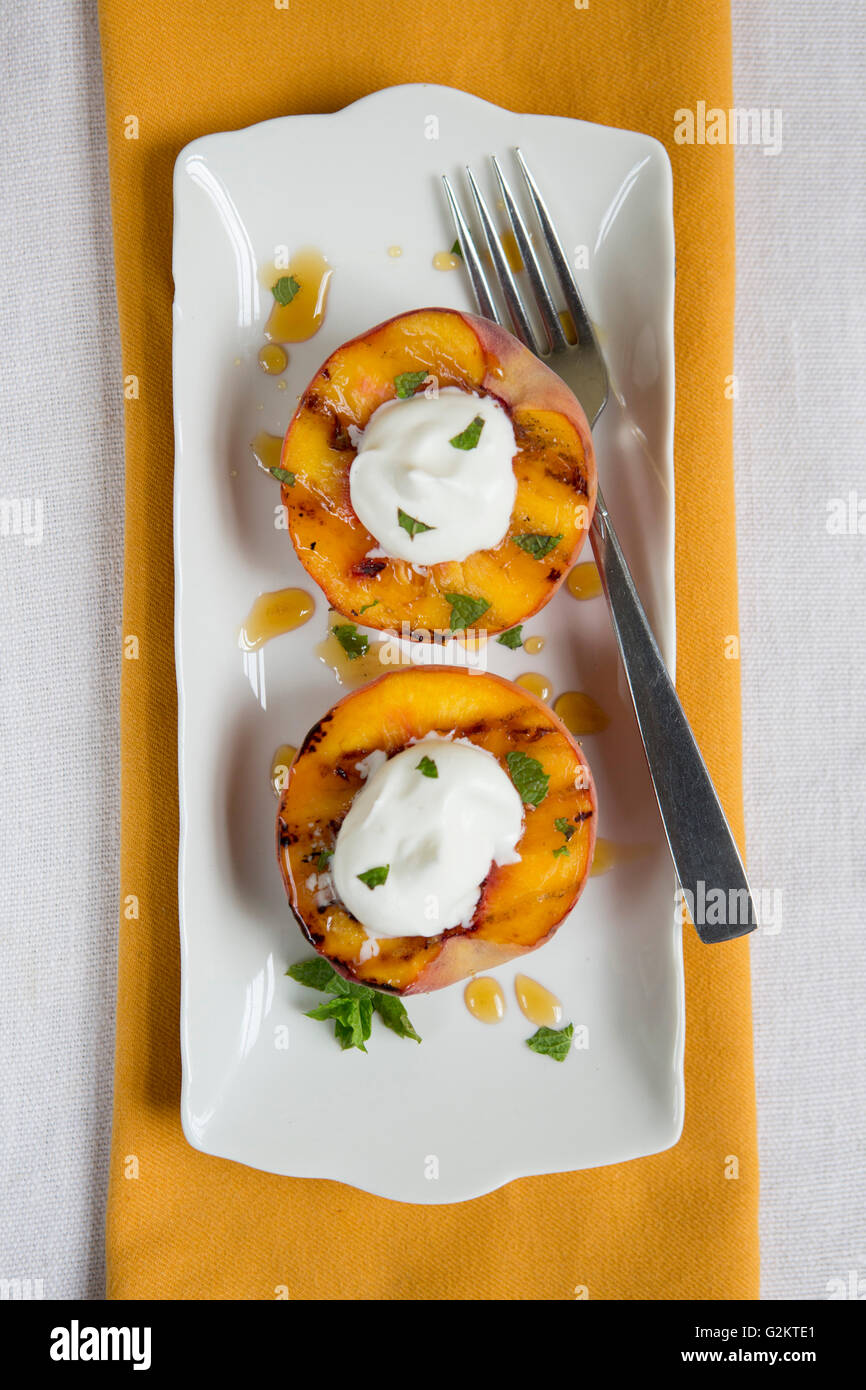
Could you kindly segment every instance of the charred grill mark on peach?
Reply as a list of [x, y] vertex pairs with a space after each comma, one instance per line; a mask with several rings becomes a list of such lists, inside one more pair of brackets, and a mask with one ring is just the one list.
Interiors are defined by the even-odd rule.
[[386, 561], [383, 559], [366, 558], [356, 563], [352, 568], [352, 574], [358, 577], [374, 577], [381, 573], [386, 567]]

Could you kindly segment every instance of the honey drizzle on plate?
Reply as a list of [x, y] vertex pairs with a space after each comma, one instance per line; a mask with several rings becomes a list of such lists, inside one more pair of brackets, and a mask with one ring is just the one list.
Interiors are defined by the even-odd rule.
[[568, 691], [559, 696], [554, 704], [554, 711], [572, 734], [576, 735], [600, 733], [611, 723], [609, 717], [600, 705], [590, 696], [584, 692]]
[[271, 469], [280, 466], [283, 438], [261, 431], [255, 437], [250, 446], [257, 464], [266, 472], [270, 473]]
[[295, 747], [284, 743], [276, 751], [271, 762], [270, 775], [270, 782], [275, 794], [279, 797], [287, 785], [289, 768], [297, 751]]
[[527, 637], [523, 644], [524, 650], [530, 655], [539, 654], [543, 649], [545, 645], [545, 637], [538, 635]]
[[569, 575], [566, 582], [567, 587], [572, 596], [580, 600], [586, 600], [599, 596], [603, 591], [597, 566], [592, 562], [583, 562], [574, 566]]
[[274, 342], [268, 342], [260, 349], [257, 360], [263, 371], [268, 375], [279, 375], [286, 370], [289, 361], [288, 354], [281, 344]]
[[541, 673], [533, 672], [527, 672], [517, 678], [516, 683], [529, 691], [539, 699], [546, 702], [551, 696], [553, 687], [548, 678]]
[[387, 672], [392, 666], [383, 664], [380, 659], [380, 642], [371, 640], [367, 651], [361, 656], [351, 658], [330, 628], [327, 636], [315, 646], [315, 653], [319, 660], [331, 669], [339, 682], [349, 688], [356, 688]]
[[529, 1021], [539, 1027], [557, 1027], [562, 1019], [562, 1004], [556, 996], [534, 979], [519, 973], [514, 980], [515, 993], [520, 1010]]
[[238, 640], [239, 647], [246, 651], [256, 651], [269, 640], [302, 626], [313, 614], [315, 606], [312, 596], [302, 589], [288, 588], [281, 590], [260, 594], [256, 599], [243, 623]]
[[265, 327], [265, 337], [275, 343], [296, 343], [306, 341], [317, 332], [324, 318], [330, 281], [333, 270], [321, 252], [313, 248], [304, 248], [291, 257], [287, 268], [274, 267], [268, 271], [269, 290], [282, 278], [289, 277], [295, 280], [299, 287], [290, 302], [284, 305], [275, 299]]
[[469, 981], [464, 990], [464, 1000], [467, 1008], [474, 1018], [483, 1023], [490, 1024], [500, 1022], [505, 1014], [505, 998], [503, 990], [497, 981], [491, 977], [482, 976]]
[[594, 854], [590, 872], [591, 876], [600, 876], [610, 871], [617, 863], [634, 861], [649, 853], [651, 846], [646, 844], [625, 844], [598, 837], [595, 843]]

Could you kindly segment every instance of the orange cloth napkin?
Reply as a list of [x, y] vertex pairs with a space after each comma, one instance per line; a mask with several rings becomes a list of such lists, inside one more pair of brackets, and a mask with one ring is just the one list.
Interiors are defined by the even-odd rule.
[[292, 1298], [571, 1299], [584, 1287], [592, 1299], [753, 1298], [758, 1292], [757, 1170], [747, 941], [707, 949], [686, 929], [687, 1022], [685, 1131], [677, 1147], [658, 1156], [600, 1170], [521, 1180], [478, 1200], [442, 1207], [405, 1206], [324, 1181], [283, 1179], [200, 1154], [186, 1144], [179, 1125], [179, 957], [177, 907], [176, 687], [173, 657], [171, 333], [172, 168], [179, 149], [195, 136], [284, 114], [333, 111], [377, 88], [422, 80], [461, 88], [507, 108], [564, 115], [651, 133], [667, 145], [674, 167], [677, 261], [677, 395], [676, 440], [678, 687], [717, 785], [737, 830], [741, 829], [739, 664], [725, 656], [725, 639], [737, 631], [731, 403], [724, 390], [732, 365], [734, 265], [733, 168], [730, 147], [673, 142], [677, 108], [730, 107], [730, 30], [727, 0], [661, 6], [652, 0], [590, 0], [584, 9], [566, 0], [391, 6], [380, 0], [257, 0], [176, 0], [100, 0], [123, 373], [138, 378], [138, 394], [126, 400], [126, 569], [124, 635], [138, 637], [138, 658], [123, 660], [122, 716], [123, 814], [115, 1100], [107, 1236], [110, 1298], [271, 1299], [284, 1287]]

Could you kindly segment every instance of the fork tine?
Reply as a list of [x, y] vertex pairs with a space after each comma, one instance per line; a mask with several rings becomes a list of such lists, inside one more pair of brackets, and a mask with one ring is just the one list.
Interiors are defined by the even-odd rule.
[[492, 291], [470, 232], [456, 199], [447, 176], [443, 175], [442, 180], [462, 252], [481, 315], [502, 325], [502, 319], [493, 297]]
[[525, 267], [552, 347], [555, 351], [566, 349], [569, 345], [556, 309], [545, 280], [544, 274], [521, 213], [516, 203], [496, 157], [492, 155], [492, 162], [497, 178], [507, 214]]
[[466, 165], [466, 176], [491, 258], [503, 292], [517, 335], [534, 351], [538, 353], [539, 345], [517, 286], [511, 267], [503, 250], [501, 242], [489, 211], [470, 167]]
[[566, 255], [543, 197], [520, 149], [515, 147], [514, 153], [522, 173], [549, 253], [578, 336], [578, 341], [581, 346], [595, 341], [595, 336], [570, 264]]

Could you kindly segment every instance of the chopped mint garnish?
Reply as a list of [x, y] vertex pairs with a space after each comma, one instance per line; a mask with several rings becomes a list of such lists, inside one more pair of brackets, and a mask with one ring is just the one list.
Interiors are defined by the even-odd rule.
[[511, 751], [506, 756], [506, 761], [513, 782], [524, 803], [537, 807], [548, 793], [549, 775], [545, 773], [541, 764], [538, 760], [520, 751]]
[[380, 601], [378, 599], [373, 601], [362, 606], [359, 611], [359, 616], [365, 612], [369, 609], [377, 605]]
[[566, 817], [557, 817], [554, 823], [557, 830], [565, 837], [566, 841], [570, 840], [574, 834], [576, 827]]
[[361, 880], [370, 890], [385, 883], [388, 877], [389, 869], [389, 865], [373, 867], [361, 873], [357, 874], [357, 878]]
[[451, 631], [463, 630], [472, 625], [491, 605], [487, 600], [457, 593], [446, 592], [445, 597], [452, 608], [449, 627]]
[[510, 649], [515, 650], [521, 648], [523, 644], [522, 633], [522, 625], [519, 625], [499, 635], [497, 639], [498, 643], [505, 646]]
[[355, 624], [349, 623], [336, 625], [331, 629], [350, 661], [364, 656], [369, 649], [369, 641], [365, 634], [359, 633]]
[[453, 255], [463, 258], [462, 250], [460, 245], [459, 238], [456, 238], [450, 252]]
[[425, 776], [431, 778], [438, 778], [438, 769], [436, 763], [429, 756], [424, 755], [415, 769], [419, 771]]
[[330, 860], [333, 856], [334, 851], [329, 849], [323, 848], [320, 852], [316, 861], [317, 868], [321, 871], [326, 870]]
[[399, 524], [407, 533], [412, 539], [417, 534], [429, 531], [436, 528], [429, 525], [413, 517], [398, 507], [398, 520]]
[[456, 448], [467, 451], [473, 449], [477, 446], [485, 421], [480, 415], [476, 415], [467, 427], [460, 433], [450, 439], [450, 444]]
[[397, 375], [394, 380], [397, 397], [403, 399], [411, 397], [427, 378], [429, 372], [425, 371], [405, 372]]
[[377, 1013], [385, 1026], [398, 1035], [421, 1042], [421, 1038], [416, 1032], [400, 999], [347, 980], [333, 969], [327, 960], [317, 957], [296, 963], [287, 969], [286, 974], [304, 986], [332, 994], [332, 998], [308, 1012], [305, 1016], [321, 1021], [334, 1020], [336, 1038], [344, 1050], [355, 1047], [366, 1052], [364, 1044], [370, 1036], [373, 1012]]
[[569, 856], [569, 851], [568, 846], [564, 844], [556, 848], [552, 851], [553, 857]]
[[273, 296], [278, 303], [284, 306], [290, 304], [299, 291], [301, 286], [294, 276], [286, 275], [280, 277], [272, 287]]
[[513, 536], [514, 542], [537, 560], [543, 559], [563, 538], [562, 534], [555, 536], [529, 533]]
[[571, 1048], [574, 1029], [573, 1024], [569, 1024], [558, 1030], [542, 1027], [527, 1041], [527, 1046], [535, 1052], [552, 1058], [558, 1062], [564, 1061]]
[[295, 473], [276, 466], [268, 470], [279, 482], [291, 487], [295, 485]]

